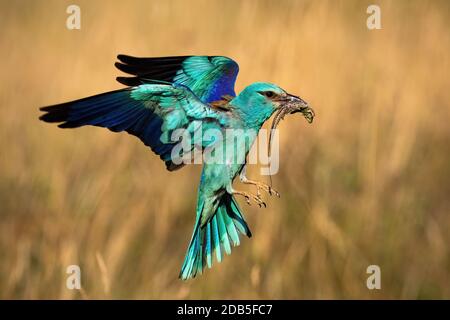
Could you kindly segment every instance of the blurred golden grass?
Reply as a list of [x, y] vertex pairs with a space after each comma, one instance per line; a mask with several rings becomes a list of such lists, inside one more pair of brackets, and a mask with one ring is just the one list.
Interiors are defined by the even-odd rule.
[[[372, 1], [76, 1], [82, 14], [82, 30], [70, 31], [65, 28], [66, 8], [72, 1], [17, 1], [0, 3], [0, 50], [2, 65], [0, 95], [0, 298], [370, 298], [450, 298], [450, 211], [449, 50], [449, 4], [444, 1], [378, 1], [382, 10], [382, 30], [370, 31], [366, 28], [366, 8]], [[38, 107], [78, 98], [121, 87], [113, 79], [120, 73], [112, 66], [117, 53], [147, 56], [198, 54], [227, 55], [239, 62], [241, 69], [237, 84], [238, 91], [253, 81], [271, 81], [309, 101], [318, 113], [312, 127], [299, 117], [289, 117], [281, 126], [281, 167], [273, 182], [282, 195], [281, 199], [269, 199], [267, 210], [241, 205], [255, 237], [244, 240], [232, 255], [194, 281], [180, 282], [177, 277], [192, 230], [200, 167], [189, 167], [175, 173], [165, 171], [163, 163], [134, 137], [91, 127], [65, 131], [38, 121]], [[81, 265], [83, 292], [65, 289], [66, 267], [71, 264]], [[366, 267], [371, 264], [381, 265], [383, 289], [377, 292], [366, 289]], [[251, 176], [259, 174], [254, 167]]]

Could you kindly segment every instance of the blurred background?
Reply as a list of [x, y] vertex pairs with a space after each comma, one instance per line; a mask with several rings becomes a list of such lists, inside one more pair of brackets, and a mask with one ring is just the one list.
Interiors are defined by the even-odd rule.
[[[448, 1], [84, 1], [23, 1], [0, 1], [0, 54], [2, 65], [0, 93], [0, 298], [65, 299], [99, 298], [298, 299], [308, 298], [379, 299], [450, 298], [450, 92], [449, 88], [450, 6]], [[38, 107], [67, 101], [122, 87], [114, 79], [120, 72], [113, 66], [118, 53], [140, 56], [199, 55], [229, 55], [241, 65], [236, 91], [255, 81], [270, 81], [309, 101], [317, 115], [311, 126], [300, 116], [292, 116], [280, 124], [280, 171], [272, 179], [282, 198], [268, 198], [268, 209], [260, 209], [239, 200], [254, 236], [250, 239], [245, 238], [229, 257], [193, 281], [183, 282], [177, 278], [193, 228], [200, 166], [190, 166], [171, 174], [162, 162], [135, 137], [92, 127], [66, 131], [39, 121]], [[381, 8], [382, 31], [366, 29], [366, 8], [376, 2]], [[80, 265], [83, 291], [66, 289], [67, 265]], [[66, 7], [75, 3], [81, 7], [81, 30], [66, 29]], [[368, 290], [366, 268], [373, 263], [381, 268], [381, 290]], [[248, 176], [264, 180], [256, 166], [252, 167]]]

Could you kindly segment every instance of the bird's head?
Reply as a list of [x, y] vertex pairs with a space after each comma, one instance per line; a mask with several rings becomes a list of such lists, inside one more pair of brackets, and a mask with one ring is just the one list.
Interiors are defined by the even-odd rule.
[[239, 110], [243, 112], [249, 117], [253, 118], [257, 117], [261, 124], [269, 118], [275, 113], [275, 116], [272, 128], [275, 128], [279, 121], [283, 119], [286, 114], [302, 113], [308, 122], [311, 123], [315, 115], [313, 110], [304, 100], [297, 96], [291, 95], [277, 85], [264, 82], [257, 82], [246, 87], [235, 99], [237, 103], [233, 103], [231, 104], [244, 106]]

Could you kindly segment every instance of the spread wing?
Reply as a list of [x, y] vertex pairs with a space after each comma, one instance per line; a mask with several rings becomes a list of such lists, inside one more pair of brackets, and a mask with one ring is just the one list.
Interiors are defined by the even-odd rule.
[[115, 66], [120, 70], [134, 76], [130, 77], [117, 77], [119, 82], [128, 86], [137, 86], [144, 83], [148, 83], [151, 80], [160, 80], [184, 85], [191, 89], [194, 94], [202, 101], [207, 103], [219, 100], [226, 95], [234, 97], [235, 95], [234, 87], [239, 68], [237, 63], [233, 60], [229, 58], [221, 56], [186, 56], [151, 58], [140, 58], [123, 55], [117, 55], [120, 62], [116, 62]]
[[[86, 125], [104, 127], [116, 132], [125, 131], [139, 138], [166, 162], [168, 170], [174, 170], [182, 166], [174, 159], [173, 148], [181, 142], [172, 140], [172, 133], [177, 129], [184, 129], [192, 135], [199, 127], [200, 121], [202, 130], [210, 128], [221, 129], [226, 127], [229, 119], [226, 112], [217, 111], [201, 101], [190, 89], [183, 85], [177, 84], [157, 84], [144, 84], [137, 87], [123, 89], [105, 93], [66, 103], [40, 108], [46, 113], [39, 118], [46, 122], [57, 122], [61, 128], [74, 128]], [[191, 147], [194, 148], [197, 141], [193, 141]], [[177, 153], [174, 155], [182, 157], [184, 155]]]

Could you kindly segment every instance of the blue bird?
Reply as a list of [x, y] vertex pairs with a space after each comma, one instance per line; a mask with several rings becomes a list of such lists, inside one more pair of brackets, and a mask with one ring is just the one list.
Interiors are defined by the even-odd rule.
[[[262, 125], [275, 113], [273, 129], [285, 115], [300, 112], [311, 123], [315, 114], [304, 100], [288, 93], [277, 85], [261, 82], [250, 84], [236, 97], [234, 87], [239, 68], [237, 63], [229, 58], [221, 56], [190, 56], [147, 58], [139, 58], [118, 54], [117, 68], [131, 76], [116, 78], [125, 88], [74, 101], [40, 108], [46, 113], [39, 118], [44, 121], [60, 123], [59, 128], [73, 128], [89, 125], [104, 127], [116, 132], [125, 131], [137, 137], [164, 161], [168, 170], [173, 171], [182, 167], [186, 162], [180, 160], [191, 156], [191, 152], [198, 150], [203, 153], [221, 143], [226, 151], [235, 150], [243, 157], [243, 161], [236, 161], [236, 153], [226, 152], [217, 158], [223, 161], [204, 163], [199, 186], [194, 230], [179, 277], [184, 280], [192, 278], [202, 273], [205, 267], [211, 268], [214, 258], [220, 263], [225, 254], [230, 255], [232, 246], [240, 245], [240, 233], [251, 237], [251, 232], [233, 195], [243, 195], [249, 204], [251, 199], [261, 206], [265, 204], [260, 197], [260, 190], [279, 195], [269, 185], [248, 179], [245, 174], [245, 159]], [[181, 141], [174, 141], [173, 136], [178, 129], [193, 135], [197, 133], [204, 134], [209, 130], [222, 133], [221, 138]], [[257, 195], [233, 189], [232, 182], [239, 175], [243, 183], [256, 185]], [[246, 135], [246, 139], [228, 139], [225, 130], [242, 130]]]

